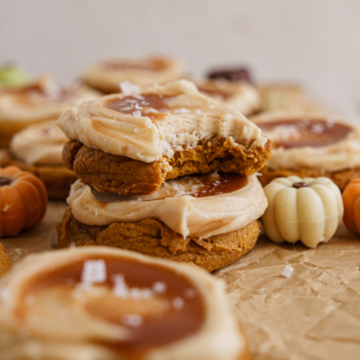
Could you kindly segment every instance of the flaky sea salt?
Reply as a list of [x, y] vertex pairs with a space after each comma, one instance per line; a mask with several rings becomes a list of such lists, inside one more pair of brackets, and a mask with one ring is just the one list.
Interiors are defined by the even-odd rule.
[[194, 112], [198, 115], [202, 114], [202, 111], [199, 109], [198, 109]]
[[134, 117], [136, 118], [141, 117], [141, 111], [134, 111], [133, 114]]
[[135, 95], [134, 93], [133, 98], [139, 100], [140, 101], [145, 99], [142, 95], [136, 94]]
[[83, 269], [81, 277], [81, 282], [87, 285], [102, 283], [107, 280], [107, 276], [106, 265], [104, 260], [88, 260], [84, 262], [84, 264]]
[[136, 314], [127, 314], [123, 316], [122, 315], [121, 321], [123, 324], [132, 327], [137, 327], [141, 326], [143, 322], [143, 318], [140, 315]]
[[135, 287], [131, 288], [126, 284], [124, 276], [122, 275], [123, 274], [113, 275], [112, 279], [114, 283], [113, 292], [114, 296], [122, 298], [131, 298], [135, 300], [140, 299], [149, 299], [153, 297], [154, 296], [154, 292], [149, 288], [139, 288]]
[[289, 263], [284, 269], [281, 274], [283, 276], [287, 278], [290, 278], [294, 271], [294, 267], [293, 269]]
[[166, 283], [161, 281], [158, 281], [154, 283], [152, 287], [155, 292], [160, 293], [165, 293], [167, 288], [167, 284]]
[[152, 108], [148, 108], [150, 109], [145, 110], [145, 112], [150, 114], [153, 113], [158, 113], [158, 111]]
[[184, 304], [184, 300], [182, 298], [178, 297], [176, 297], [173, 301], [173, 307], [178, 310], [179, 309], [181, 309], [182, 308]]
[[177, 114], [183, 114], [188, 113], [191, 111], [185, 108], [180, 108], [173, 111], [173, 112]]
[[124, 81], [119, 84], [119, 85], [121, 92], [125, 95], [127, 95], [136, 94], [140, 92], [140, 88], [136, 85], [132, 83], [129, 81]]

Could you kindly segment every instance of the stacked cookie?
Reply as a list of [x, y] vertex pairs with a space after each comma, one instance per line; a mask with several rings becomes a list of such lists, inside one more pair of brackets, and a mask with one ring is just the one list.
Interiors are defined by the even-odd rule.
[[73, 185], [68, 201], [70, 208], [66, 211], [63, 221], [58, 227], [59, 247], [90, 245], [104, 245], [117, 247], [182, 262], [190, 262], [212, 271], [228, 264], [241, 257], [255, 245], [259, 232], [258, 219], [266, 209], [267, 201], [255, 173], [263, 168], [270, 155], [270, 141], [261, 135], [261, 130], [239, 113], [201, 94], [192, 82], [181, 80], [165, 85], [153, 85], [140, 93], [137, 87], [129, 83], [122, 84], [122, 94], [114, 94], [67, 109], [57, 122], [70, 140], [64, 147], [63, 156], [65, 165], [81, 179]]

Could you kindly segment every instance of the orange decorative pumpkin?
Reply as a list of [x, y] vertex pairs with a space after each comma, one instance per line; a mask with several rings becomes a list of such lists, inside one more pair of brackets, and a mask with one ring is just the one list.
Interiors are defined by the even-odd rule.
[[346, 187], [342, 195], [343, 200], [344, 204], [344, 222], [347, 228], [352, 232], [356, 234], [360, 234], [360, 179], [355, 179], [350, 182]]
[[32, 227], [39, 223], [43, 218], [46, 212], [48, 199], [46, 189], [42, 181], [30, 172], [23, 171], [17, 167], [13, 166], [4, 168], [0, 168], [0, 237], [7, 236], [14, 236], [20, 233], [21, 229], [27, 229]]

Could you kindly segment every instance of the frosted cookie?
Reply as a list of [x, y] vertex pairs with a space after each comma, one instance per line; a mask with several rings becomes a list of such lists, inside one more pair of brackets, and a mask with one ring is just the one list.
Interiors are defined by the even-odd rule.
[[8, 147], [12, 137], [15, 133], [30, 125], [41, 122], [56, 120], [63, 110], [69, 106], [79, 104], [87, 100], [95, 99], [99, 94], [84, 87], [76, 86], [75, 85], [67, 88], [61, 88], [47, 77], [40, 77], [38, 81], [28, 86], [14, 89], [8, 89], [0, 91], [0, 147]]
[[267, 206], [267, 201], [262, 188], [255, 175], [248, 177], [242, 177], [237, 174], [212, 174], [189, 176], [174, 180], [170, 180], [163, 184], [159, 190], [151, 195], [143, 196], [126, 196], [98, 193], [79, 181], [74, 184], [67, 200], [71, 208], [65, 213], [62, 223], [58, 225], [58, 244], [60, 248], [69, 247], [72, 242], [77, 246], [90, 245], [99, 245], [112, 246], [180, 262], [190, 262], [210, 271], [220, 268], [231, 263], [251, 250], [255, 244], [259, 234], [259, 227], [257, 219], [261, 217]]
[[197, 85], [199, 91], [208, 96], [211, 97], [227, 106], [230, 106], [242, 113], [243, 115], [248, 116], [258, 111], [261, 105], [261, 100], [259, 91], [250, 83], [245, 81], [239, 82], [223, 80], [207, 80], [209, 81], [198, 82]]
[[296, 84], [284, 83], [274, 83], [270, 84], [264, 85], [260, 87], [261, 99], [262, 102], [261, 109], [262, 112], [282, 111], [300, 111], [305, 109], [305, 106], [303, 90], [300, 86]]
[[127, 94], [121, 94], [106, 96], [94, 101], [85, 103], [80, 106], [68, 108], [56, 123], [60, 126], [71, 141], [65, 145], [63, 155], [64, 164], [76, 173], [79, 178], [99, 191], [131, 195], [149, 194], [157, 190], [165, 180], [196, 173], [206, 173], [218, 170], [224, 172], [236, 172], [242, 175], [249, 175], [261, 169], [270, 155], [270, 141], [261, 135], [261, 130], [237, 111], [231, 109], [201, 94], [192, 82], [181, 80], [164, 86], [156, 85], [139, 94], [133, 92], [132, 86]]
[[163, 84], [177, 80], [185, 76], [185, 69], [182, 64], [177, 60], [161, 56], [155, 56], [144, 58], [134, 59], [116, 58], [100, 61], [89, 68], [85, 73], [83, 77], [84, 82], [90, 86], [105, 93], [117, 93], [120, 91], [119, 84], [124, 81], [128, 81], [142, 87], [146, 87], [156, 83]]
[[30, 126], [15, 134], [10, 144], [10, 150], [9, 154], [4, 156], [0, 162], [3, 167], [11, 165], [17, 166], [23, 170], [29, 171], [33, 173], [41, 179], [46, 187], [49, 197], [55, 199], [66, 199], [69, 193], [71, 184], [78, 180], [74, 172], [69, 170], [64, 166], [62, 158], [62, 152], [64, 144], [69, 140], [61, 129], [56, 125], [48, 122]]
[[283, 112], [284, 113], [265, 114], [257, 117], [254, 121], [262, 130], [264, 135], [271, 139], [273, 146], [272, 156], [261, 171], [263, 175], [259, 179], [264, 186], [276, 177], [294, 175], [304, 178], [325, 176], [333, 180], [342, 191], [349, 181], [360, 176], [360, 131], [354, 126], [335, 119], [329, 118], [319, 115], [308, 115], [299, 113]]
[[8, 255], [6, 253], [3, 245], [0, 242], [0, 278], [10, 272], [12, 267], [12, 262]]
[[226, 296], [223, 283], [197, 268], [143, 256], [135, 253], [101, 247], [89, 247], [75, 250], [62, 250], [29, 256], [16, 265], [11, 277], [2, 282], [3, 297], [0, 301], [0, 351], [2, 360], [19, 359], [98, 360], [102, 359], [113, 360], [157, 359], [188, 360], [246, 360], [250, 359], [247, 340]]

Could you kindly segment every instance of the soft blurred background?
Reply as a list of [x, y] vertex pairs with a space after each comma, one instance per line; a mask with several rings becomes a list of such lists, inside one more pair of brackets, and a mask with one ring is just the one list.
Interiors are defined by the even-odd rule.
[[177, 57], [187, 63], [192, 74], [199, 77], [212, 66], [248, 64], [258, 82], [279, 81], [295, 81], [304, 85], [310, 97], [333, 113], [352, 121], [360, 121], [360, 1], [353, 0], [162, 0], [0, 0], [0, 62], [13, 61], [23, 66], [33, 77], [45, 71], [52, 72], [61, 83], [67, 83], [78, 77], [89, 64], [101, 58], [114, 55], [134, 56], [161, 53]]

